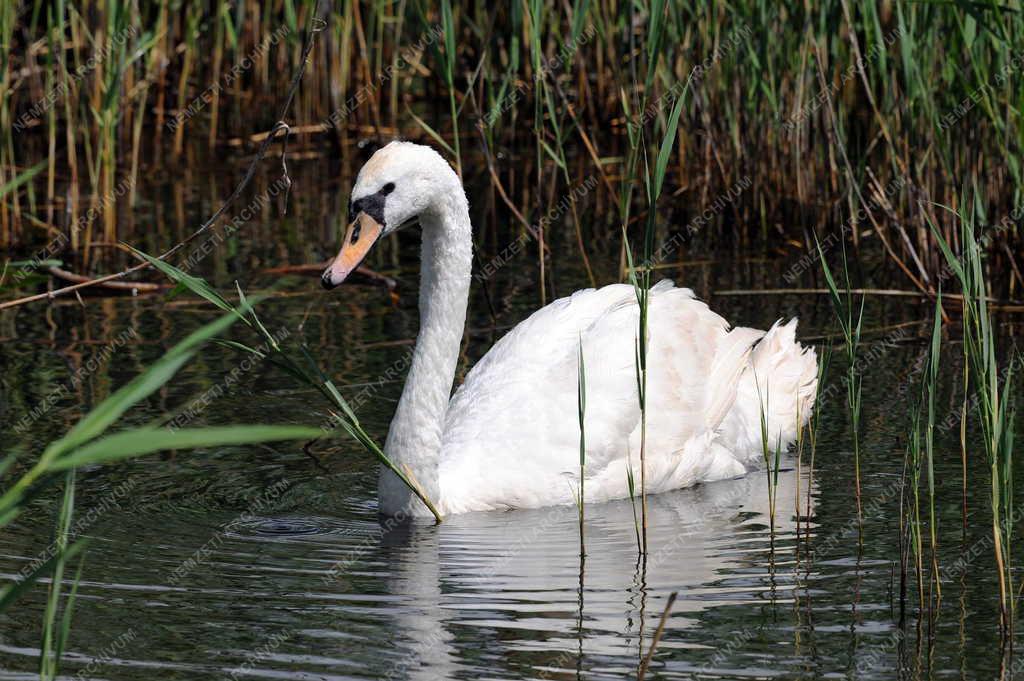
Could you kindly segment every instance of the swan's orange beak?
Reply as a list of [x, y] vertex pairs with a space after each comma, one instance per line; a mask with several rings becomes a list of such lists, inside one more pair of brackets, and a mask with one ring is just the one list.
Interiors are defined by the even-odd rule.
[[321, 282], [323, 287], [328, 290], [338, 286], [355, 270], [364, 259], [371, 248], [381, 235], [384, 227], [365, 212], [360, 212], [348, 227], [344, 236], [341, 248], [337, 256], [323, 273]]

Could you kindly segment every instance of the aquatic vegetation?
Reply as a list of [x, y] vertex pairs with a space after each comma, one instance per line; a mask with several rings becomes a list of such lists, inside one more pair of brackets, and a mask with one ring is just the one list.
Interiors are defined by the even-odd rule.
[[1015, 512], [1013, 480], [1014, 468], [1014, 430], [1015, 412], [1013, 402], [1014, 362], [1001, 366], [995, 327], [989, 308], [989, 289], [982, 258], [982, 247], [974, 225], [978, 207], [976, 202], [967, 202], [969, 213], [955, 213], [959, 227], [960, 257], [956, 255], [938, 228], [932, 223], [932, 230], [949, 267], [959, 281], [962, 291], [964, 352], [970, 364], [973, 388], [971, 402], [976, 405], [977, 419], [981, 429], [983, 447], [989, 467], [991, 522], [995, 563], [998, 572], [1002, 629], [1007, 636], [1012, 634], [1017, 596], [1013, 581], [1012, 548]]
[[[557, 185], [569, 186], [590, 168], [602, 181], [591, 200], [617, 204], [601, 221], [578, 219], [587, 206], [571, 206], [580, 260], [595, 283], [603, 273], [588, 260], [583, 246], [594, 237], [614, 235], [646, 208], [640, 191], [642, 128], [653, 121], [662, 127], [691, 79], [700, 85], [702, 105], [685, 110], [667, 181], [669, 194], [721, 196], [741, 178], [760, 178], [701, 231], [700, 244], [751, 243], [780, 217], [774, 196], [808, 205], [813, 194], [825, 204], [840, 206], [852, 190], [874, 227], [873, 237], [916, 289], [923, 289], [929, 258], [938, 248], [925, 223], [931, 204], [908, 200], [912, 194], [954, 205], [956, 191], [945, 178], [965, 175], [985, 158], [1008, 158], [1000, 178], [985, 176], [979, 194], [990, 214], [1011, 215], [1021, 196], [1004, 188], [1021, 185], [1018, 130], [1023, 93], [1012, 85], [1021, 68], [1013, 37], [1024, 34], [1024, 15], [981, 3], [848, 3], [841, 0], [794, 6], [748, 0], [717, 7], [655, 1], [638, 5], [576, 0], [559, 12], [538, 1], [501, 7], [450, 2], [361, 4], [345, 0], [328, 9], [325, 27], [331, 38], [308, 58], [319, 81], [299, 91], [294, 137], [318, 150], [335, 141], [347, 156], [356, 138], [425, 137], [449, 151], [458, 169], [470, 153], [499, 158], [508, 150], [533, 149], [528, 167], [495, 167], [490, 185], [528, 224], [558, 199]], [[314, 0], [183, 3], [180, 9], [165, 0], [145, 0], [130, 12], [122, 2], [99, 3], [85, 12], [66, 2], [28, 1], [0, 12], [0, 128], [0, 185], [16, 170], [46, 159], [48, 171], [0, 206], [0, 245], [28, 248], [46, 236], [47, 226], [66, 229], [107, 197], [125, 174], [137, 180], [143, 163], [161, 160], [166, 146], [177, 159], [225, 144], [244, 149], [253, 133], [252, 115], [274, 101], [301, 59], [301, 29], [317, 10]], [[81, 270], [100, 271], [110, 255], [97, 245], [128, 238], [131, 227], [114, 204], [69, 236]], [[833, 173], [830, 158], [860, 155], [870, 146], [880, 157], [857, 172], [855, 188]], [[534, 249], [544, 301], [551, 294], [547, 237], [541, 225]], [[1005, 266], [1020, 235], [1009, 227], [996, 233], [986, 249]], [[434, 102], [444, 102], [442, 124], [429, 114]], [[971, 130], [979, 143], [959, 145], [963, 130]], [[710, 159], [719, 172], [692, 174]], [[843, 229], [859, 249], [861, 230]], [[814, 225], [796, 225], [790, 235], [797, 238]], [[258, 126], [269, 130], [275, 121], [261, 114]], [[950, 64], [971, 64], [961, 73], [951, 71]], [[818, 60], [826, 80], [818, 89]], [[936, 150], [921, 159], [916, 147]], [[129, 203], [139, 194], [133, 180]], [[624, 250], [617, 269], [625, 274]]]
[[[813, 477], [815, 466], [815, 458], [817, 451], [819, 432], [821, 425], [822, 411], [824, 407], [822, 396], [826, 388], [826, 382], [832, 358], [832, 345], [827, 343], [818, 358], [817, 392], [815, 399], [815, 406], [808, 420], [808, 437], [810, 445], [810, 456], [808, 476]], [[806, 506], [809, 514], [811, 506], [811, 489], [808, 488], [807, 493]]]
[[[139, 255], [181, 285], [226, 313], [187, 336], [155, 363], [84, 416], [64, 437], [51, 444], [28, 470], [6, 484], [0, 499], [0, 529], [16, 520], [30, 502], [49, 487], [62, 479], [64, 488], [56, 523], [53, 555], [22, 577], [0, 587], [0, 612], [9, 607], [37, 581], [49, 576], [48, 594], [43, 620], [40, 660], [40, 678], [53, 680], [59, 676], [60, 662], [68, 639], [87, 539], [70, 540], [69, 533], [75, 506], [75, 472], [82, 466], [114, 462], [163, 450], [249, 444], [287, 440], [312, 440], [336, 435], [310, 426], [263, 424], [170, 429], [153, 425], [123, 429], [108, 436], [107, 432], [123, 414], [161, 388], [208, 343], [214, 343], [268, 360], [293, 377], [318, 390], [343, 413], [334, 415], [333, 421], [387, 465], [391, 463], [363, 428], [349, 405], [306, 352], [309, 369], [290, 357], [260, 320], [254, 309], [260, 298], [247, 299], [239, 287], [239, 305], [232, 304], [201, 279], [139, 251]], [[216, 337], [240, 320], [267, 341], [262, 350], [236, 341]], [[441, 516], [415, 483], [392, 465], [392, 469], [416, 492], [439, 521]], [[67, 568], [78, 557], [77, 568], [68, 593], [62, 598]], [[0, 461], [0, 478], [13, 467], [17, 457], [13, 452]], [[581, 442], [581, 468], [584, 447]]]
[[[151, 425], [124, 429], [112, 434], [107, 433], [126, 412], [161, 388], [207, 344], [237, 321], [251, 314], [254, 301], [235, 306], [226, 314], [186, 336], [143, 372], [117, 390], [86, 414], [61, 438], [51, 443], [28, 468], [6, 483], [0, 499], [0, 528], [9, 525], [23, 513], [27, 505], [51, 486], [63, 480], [64, 488], [56, 530], [54, 555], [37, 566], [23, 578], [9, 582], [0, 589], [0, 611], [6, 608], [42, 577], [52, 575], [52, 580], [44, 627], [44, 670], [55, 676], [59, 651], [66, 637], [66, 621], [56, 630], [62, 578], [66, 566], [85, 546], [84, 539], [68, 544], [68, 530], [74, 509], [75, 469], [85, 466], [109, 463], [164, 450], [313, 438], [322, 434], [318, 429], [302, 426], [239, 425], [171, 430]], [[11, 452], [0, 463], [0, 475], [12, 472], [19, 455]], [[65, 619], [69, 619], [73, 598], [65, 603]], [[47, 661], [52, 650], [55, 659]]]
[[40, 650], [40, 681], [49, 681], [57, 678], [63, 653], [67, 643], [84, 556], [79, 557], [77, 570], [64, 604], [61, 619], [57, 620], [64, 580], [64, 573], [68, 560], [74, 556], [69, 550], [69, 534], [74, 507], [75, 491], [75, 469], [71, 469], [64, 474], [64, 489], [55, 529], [56, 556], [49, 585], [45, 609], [43, 617], [42, 640]]
[[[939, 387], [939, 370], [941, 359], [942, 298], [941, 292], [936, 296], [935, 313], [927, 357], [926, 369], [922, 375], [919, 395], [910, 411], [907, 451], [910, 467], [909, 487], [912, 500], [906, 523], [910, 535], [909, 540], [913, 555], [920, 613], [936, 616], [941, 600], [941, 578], [938, 561], [938, 527], [935, 506], [935, 454], [936, 398]], [[927, 590], [925, 584], [924, 523], [922, 519], [921, 486], [922, 473], [925, 473], [927, 495], [930, 568]], [[922, 411], [927, 415], [922, 427]]]
[[853, 451], [855, 479], [855, 493], [858, 519], [862, 517], [860, 443], [860, 428], [862, 401], [862, 374], [858, 367], [858, 351], [860, 343], [864, 312], [865, 298], [862, 294], [856, 314], [849, 274], [849, 266], [846, 257], [845, 242], [843, 246], [843, 288], [839, 287], [836, 282], [819, 243], [817, 247], [831, 302], [839, 323], [844, 340], [844, 346], [847, 363], [846, 383], [847, 393], [847, 406], [850, 422]]
[[930, 546], [932, 573], [931, 577], [937, 601], [941, 601], [941, 582], [938, 561], [938, 522], [935, 503], [935, 460], [936, 456], [935, 433], [937, 415], [936, 396], [939, 386], [938, 380], [941, 358], [942, 296], [941, 289], [936, 297], [934, 320], [928, 359], [928, 369], [925, 376], [927, 400], [927, 421], [925, 435], [925, 458], [927, 469], [927, 483], [928, 499]]
[[586, 372], [582, 344], [580, 340], [578, 351], [578, 388], [577, 405], [580, 434], [579, 443], [579, 481], [576, 496], [579, 518], [580, 552], [581, 556], [585, 556], [584, 528], [585, 514], [585, 500], [586, 456], [586, 434], [585, 426], [586, 404]]
[[[662, 193], [671, 153], [675, 143], [680, 117], [685, 99], [681, 95], [676, 101], [667, 123], [652, 170], [645, 148], [643, 152], [644, 170], [643, 179], [647, 202], [647, 214], [643, 239], [643, 260], [639, 267], [634, 267], [631, 247], [628, 242], [627, 221], [622, 222], [623, 244], [627, 258], [629, 279], [634, 288], [639, 308], [639, 326], [636, 338], [636, 357], [637, 391], [641, 415], [640, 467], [641, 527], [641, 553], [646, 554], [648, 550], [647, 542], [646, 446], [647, 406], [646, 399], [648, 379], [648, 330], [649, 298], [652, 280], [657, 214], [656, 206]], [[635, 141], [639, 145], [643, 145], [643, 130], [639, 129]], [[660, 21], [656, 19], [653, 29], [657, 35]], [[655, 51], [649, 77], [657, 60]], [[660, 17], [660, 4], [656, 9], [655, 16]]]
[[[767, 480], [769, 523], [772, 538], [775, 533], [777, 492], [782, 453], [782, 443], [777, 440], [773, 445], [770, 441], [768, 426], [769, 399], [770, 391], [766, 381], [763, 390], [755, 372], [755, 385], [758, 393], [759, 407], [760, 441]], [[798, 400], [797, 415], [798, 438], [802, 438], [802, 423], [799, 419], [799, 400]], [[799, 451], [802, 440], [798, 440], [797, 450]]]
[[[924, 599], [926, 594], [924, 586], [924, 554], [922, 542], [922, 526], [920, 492], [920, 485], [922, 466], [921, 421], [922, 400], [919, 396], [910, 412], [910, 427], [908, 433], [907, 454], [910, 468], [909, 491], [912, 500], [906, 520], [910, 546], [912, 550], [919, 603], [919, 610], [922, 614], [926, 612]], [[922, 380], [921, 393], [924, 394], [927, 389], [927, 383]]]
[[[303, 345], [299, 346], [303, 361], [298, 361], [280, 345], [277, 338], [262, 323], [247, 299], [240, 286], [236, 286], [241, 305], [233, 305], [202, 278], [189, 274], [166, 262], [138, 251], [138, 254], [175, 282], [241, 321], [260, 336], [270, 348], [268, 352], [234, 341], [223, 343], [229, 347], [261, 359], [266, 359], [294, 379], [311, 388], [325, 398], [332, 408], [331, 419], [333, 425], [342, 429], [399, 478], [424, 504], [438, 522], [442, 520], [441, 514], [408, 469], [403, 469], [395, 465], [363, 427], [354, 411], [338, 390], [334, 383], [321, 369]], [[329, 434], [318, 430], [308, 438], [313, 439]]]

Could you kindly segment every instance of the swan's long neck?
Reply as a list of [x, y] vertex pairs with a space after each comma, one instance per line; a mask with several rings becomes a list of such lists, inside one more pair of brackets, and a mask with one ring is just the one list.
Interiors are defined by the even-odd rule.
[[[465, 194], [460, 185], [458, 190], [439, 198], [433, 210], [420, 215], [422, 230], [420, 313], [420, 327], [407, 380], [387, 437], [385, 452], [400, 469], [409, 470], [435, 505], [441, 505], [438, 471], [443, 431], [463, 335], [471, 276], [472, 254], [471, 226]], [[407, 514], [428, 515], [427, 509], [392, 472], [382, 469], [379, 485], [380, 511], [389, 515]]]

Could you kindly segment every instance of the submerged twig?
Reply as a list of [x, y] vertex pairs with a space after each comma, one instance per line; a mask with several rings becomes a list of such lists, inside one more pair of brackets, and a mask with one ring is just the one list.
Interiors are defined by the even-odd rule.
[[[164, 290], [168, 288], [166, 285], [157, 283], [147, 282], [125, 281], [109, 281], [105, 282], [99, 282], [101, 286], [108, 289], [126, 291], [134, 293], [141, 292], [154, 292]], [[95, 280], [88, 277], [71, 272], [55, 266], [51, 266], [46, 269], [54, 277], [65, 281], [69, 281], [78, 284], [87, 284], [91, 285]]]
[[647, 653], [638, 667], [637, 676], [637, 681], [643, 681], [656, 648], [662, 636], [667, 619], [677, 597], [678, 593], [674, 591], [670, 595], [653, 636], [650, 646]]
[[[831, 291], [826, 288], [776, 288], [774, 289], [730, 289], [712, 292], [714, 295], [731, 296], [782, 295], [810, 294], [817, 295], [830, 295]], [[849, 292], [856, 295], [869, 296], [884, 296], [907, 297], [930, 299], [936, 298], [932, 294], [915, 291], [895, 289], [850, 288]], [[985, 301], [1006, 307], [1000, 307], [1001, 310], [1008, 309], [1015, 311], [1019, 305], [1024, 311], [1024, 301], [1000, 299], [989, 296], [986, 296]], [[958, 300], [963, 300], [962, 294], [943, 294], [943, 299]]]

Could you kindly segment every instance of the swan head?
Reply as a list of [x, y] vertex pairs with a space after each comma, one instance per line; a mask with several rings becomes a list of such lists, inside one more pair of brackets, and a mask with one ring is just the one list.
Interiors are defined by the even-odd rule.
[[338, 254], [323, 273], [321, 281], [324, 289], [331, 289], [341, 284], [362, 262], [375, 243], [383, 237], [411, 223], [422, 214], [437, 210], [441, 202], [451, 195], [464, 196], [458, 177], [446, 160], [431, 147], [402, 141], [393, 141], [375, 152], [358, 173], [350, 198], [349, 222]]

